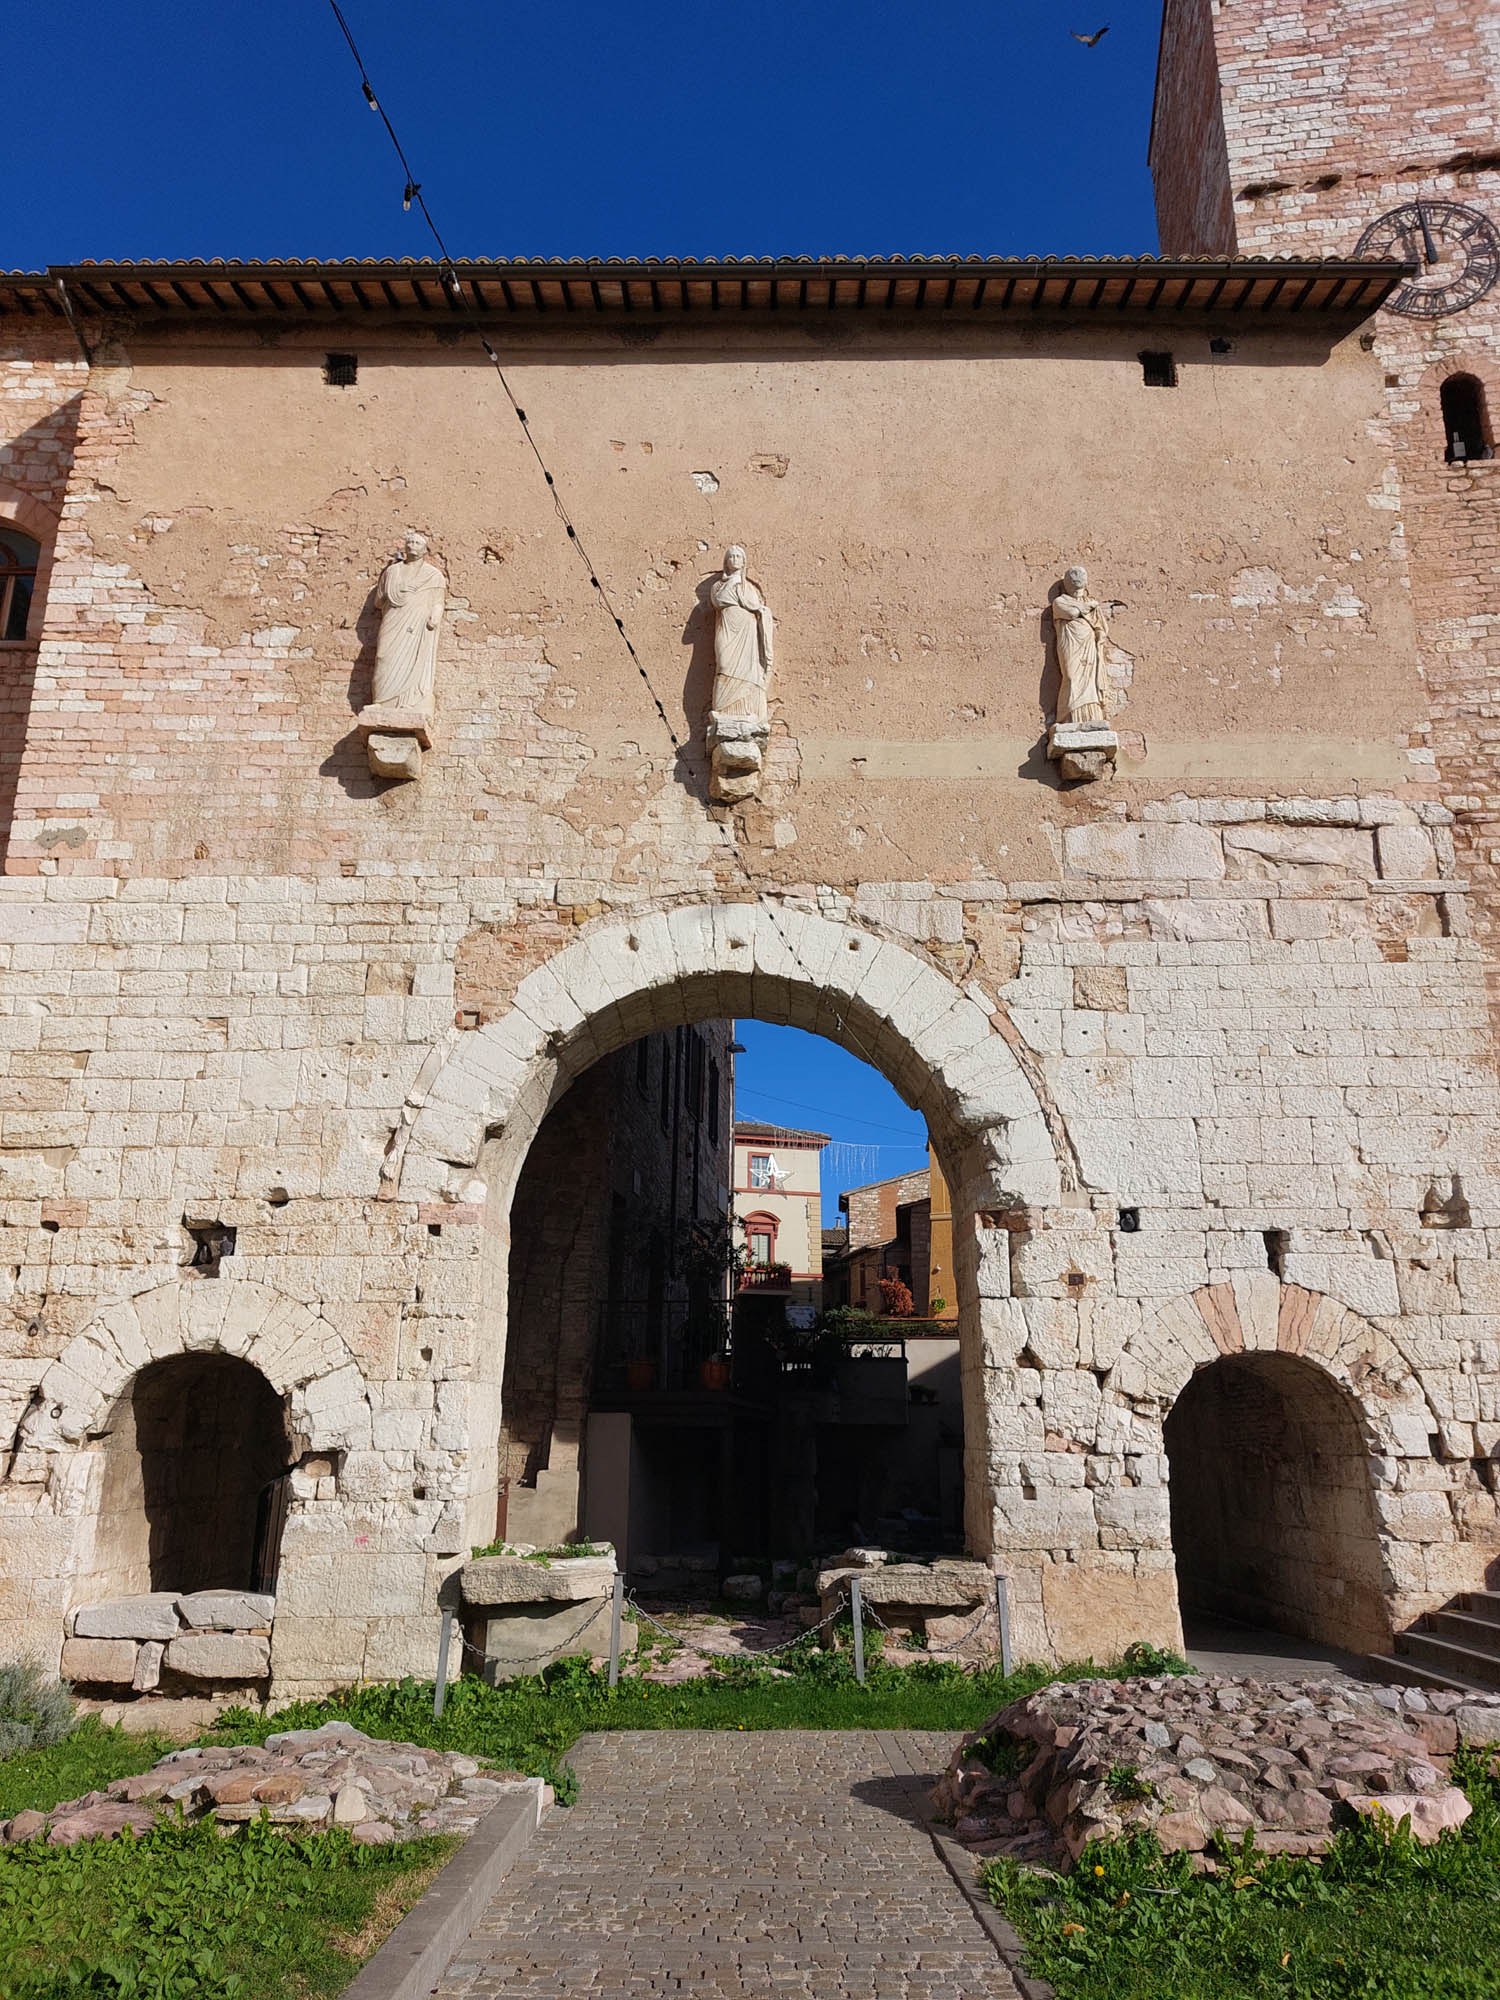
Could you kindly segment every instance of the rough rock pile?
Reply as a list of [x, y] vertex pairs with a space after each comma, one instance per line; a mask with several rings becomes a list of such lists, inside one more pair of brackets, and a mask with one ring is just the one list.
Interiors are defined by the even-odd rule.
[[1196, 1676], [1053, 1684], [1005, 1708], [961, 1743], [933, 1794], [934, 1814], [976, 1849], [1054, 1865], [1068, 1865], [1089, 1840], [1150, 1828], [1167, 1851], [1202, 1852], [1218, 1830], [1238, 1839], [1249, 1828], [1262, 1851], [1301, 1854], [1323, 1851], [1332, 1832], [1335, 1804], [1410, 1817], [1417, 1838], [1429, 1839], [1468, 1816], [1468, 1800], [1449, 1780], [1448, 1759], [1459, 1744], [1500, 1742], [1500, 1697], [1316, 1680], [1276, 1681]]
[[43, 1812], [29, 1809], [0, 1824], [0, 1840], [9, 1844], [44, 1837], [55, 1845], [150, 1828], [158, 1811], [178, 1807], [189, 1820], [210, 1817], [225, 1826], [258, 1818], [263, 1810], [273, 1824], [298, 1833], [343, 1826], [357, 1842], [376, 1844], [432, 1833], [467, 1833], [503, 1794], [532, 1789], [548, 1804], [552, 1793], [539, 1779], [510, 1774], [482, 1774], [478, 1761], [463, 1755], [373, 1739], [348, 1724], [333, 1722], [312, 1730], [293, 1730], [270, 1736], [265, 1745], [182, 1749], [165, 1755], [152, 1769]]

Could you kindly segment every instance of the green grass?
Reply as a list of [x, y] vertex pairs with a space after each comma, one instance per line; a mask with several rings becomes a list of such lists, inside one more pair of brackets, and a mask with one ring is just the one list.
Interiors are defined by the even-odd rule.
[[[341, 1832], [289, 1838], [260, 1824], [223, 1836], [214, 1823], [161, 1819], [149, 1833], [57, 1849], [35, 1841], [0, 1851], [0, 1993], [12, 2000], [318, 2000], [336, 1993], [409, 1905], [454, 1843], [427, 1839], [387, 1848], [358, 1848]], [[268, 1717], [232, 1710], [208, 1741], [260, 1741], [274, 1731], [343, 1718], [375, 1735], [468, 1752], [489, 1762], [549, 1776], [564, 1800], [576, 1796], [576, 1780], [563, 1762], [568, 1747], [585, 1731], [621, 1729], [920, 1728], [958, 1733], [975, 1727], [997, 1708], [1055, 1678], [1079, 1678], [1102, 1670], [1084, 1662], [1058, 1672], [1037, 1665], [1005, 1677], [934, 1660], [899, 1669], [884, 1663], [872, 1634], [867, 1686], [855, 1683], [849, 1653], [805, 1644], [780, 1657], [781, 1676], [751, 1662], [728, 1662], [712, 1676], [668, 1688], [628, 1674], [615, 1689], [583, 1660], [565, 1661], [542, 1676], [492, 1688], [471, 1677], [450, 1688], [441, 1720], [432, 1717], [433, 1685], [409, 1681], [357, 1688]], [[148, 1766], [170, 1745], [86, 1720], [58, 1746], [0, 1763], [0, 1800], [7, 1815], [28, 1806], [44, 1808]], [[1129, 1663], [1137, 1671], [1160, 1672], [1166, 1662], [1154, 1654]]]
[[225, 1839], [212, 1819], [188, 1825], [179, 1819], [159, 1821], [149, 1834], [54, 1848], [36, 1841], [0, 1851], [0, 1963], [6, 2000], [286, 2000], [320, 2000], [337, 1993], [410, 1905], [457, 1842], [431, 1838], [382, 1848], [355, 1846], [342, 1830], [292, 1840], [262, 1823], [244, 1826]]
[[174, 1745], [173, 1740], [157, 1735], [128, 1735], [121, 1727], [104, 1728], [94, 1716], [86, 1716], [59, 1743], [47, 1749], [25, 1752], [0, 1762], [0, 1820], [27, 1809], [47, 1810], [56, 1804], [102, 1788], [115, 1779], [145, 1771]]
[[1461, 1752], [1453, 1768], [1475, 1807], [1469, 1822], [1424, 1849], [1403, 1830], [1382, 1832], [1362, 1822], [1338, 1832], [1324, 1861], [1262, 1857], [1245, 1844], [1221, 1850], [1221, 1873], [1194, 1877], [1184, 1856], [1164, 1857], [1152, 1836], [1140, 1835], [1086, 1849], [1074, 1872], [1064, 1878], [997, 1860], [984, 1868], [984, 1885], [1026, 1940], [1028, 1969], [1054, 1986], [1059, 2000], [1494, 2000], [1500, 1993], [1500, 1781], [1493, 1759]]
[[450, 1688], [440, 1721], [432, 1716], [433, 1684], [409, 1681], [348, 1689], [320, 1702], [301, 1703], [268, 1719], [241, 1710], [225, 1715], [215, 1741], [260, 1741], [273, 1730], [344, 1719], [374, 1735], [466, 1753], [550, 1780], [564, 1804], [576, 1796], [576, 1781], [562, 1760], [573, 1741], [586, 1732], [634, 1729], [915, 1729], [962, 1732], [976, 1728], [1004, 1704], [1057, 1679], [1079, 1679], [1102, 1673], [1174, 1670], [1167, 1656], [1154, 1653], [1104, 1669], [1086, 1661], [1060, 1669], [1028, 1665], [1005, 1677], [997, 1670], [973, 1671], [950, 1662], [923, 1661], [902, 1669], [884, 1663], [871, 1642], [866, 1686], [856, 1683], [848, 1650], [825, 1651], [807, 1643], [779, 1656], [780, 1676], [752, 1662], [727, 1661], [712, 1675], [668, 1687], [627, 1674], [615, 1689], [583, 1660], [565, 1660], [539, 1676], [492, 1687], [471, 1676]]

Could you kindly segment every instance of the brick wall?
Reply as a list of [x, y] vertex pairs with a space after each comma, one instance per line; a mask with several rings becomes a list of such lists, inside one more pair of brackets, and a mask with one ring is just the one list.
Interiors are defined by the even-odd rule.
[[[1165, 17], [1158, 89], [1158, 136], [1185, 134], [1195, 141], [1152, 153], [1163, 247], [1189, 249], [1183, 217], [1221, 199], [1220, 143], [1215, 124], [1223, 131], [1234, 210], [1228, 243], [1242, 254], [1292, 256], [1349, 255], [1370, 222], [1419, 196], [1475, 206], [1500, 227], [1500, 44], [1490, 11], [1476, 0], [1436, 12], [1420, 1], [1246, 0], [1208, 12], [1203, 0], [1171, 0]], [[1405, 541], [1430, 718], [1412, 740], [1416, 756], [1429, 759], [1452, 811], [1461, 870], [1474, 883], [1473, 924], [1494, 957], [1500, 950], [1500, 462], [1446, 465], [1439, 389], [1448, 374], [1473, 373], [1484, 383], [1492, 424], [1500, 415], [1500, 287], [1460, 314], [1430, 320], [1382, 313], [1368, 339], [1383, 371], [1385, 410], [1377, 426], [1391, 454], [1392, 486], [1370, 494], [1368, 527], [1338, 525], [1332, 532]], [[1205, 64], [1205, 32], [1213, 37], [1222, 94]], [[1490, 974], [1500, 1035], [1500, 977]]]
[[925, 1199], [928, 1193], [928, 1174], [925, 1168], [912, 1173], [847, 1191], [845, 1202], [849, 1225], [849, 1250], [884, 1244], [895, 1235], [897, 1205]]
[[1155, 188], [1160, 248], [1165, 256], [1228, 255], [1234, 252], [1234, 221], [1210, 0], [1166, 0], [1148, 158]]
[[71, 338], [29, 334], [21, 341], [0, 343], [0, 521], [19, 528], [38, 542], [43, 553], [26, 643], [0, 641], [0, 865], [4, 865], [33, 696], [39, 636], [48, 587], [53, 545], [71, 466], [77, 410], [88, 371]]

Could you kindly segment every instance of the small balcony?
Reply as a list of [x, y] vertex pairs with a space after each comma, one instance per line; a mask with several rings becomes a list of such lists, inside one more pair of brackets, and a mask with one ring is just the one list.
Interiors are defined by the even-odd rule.
[[750, 1267], [740, 1274], [737, 1287], [740, 1293], [789, 1293], [792, 1288], [792, 1270], [790, 1264], [778, 1263], [769, 1263]]

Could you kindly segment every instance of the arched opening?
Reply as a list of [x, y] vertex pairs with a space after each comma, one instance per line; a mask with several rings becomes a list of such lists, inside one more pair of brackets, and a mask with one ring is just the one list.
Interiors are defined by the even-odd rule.
[[1450, 375], [1441, 385], [1440, 395], [1445, 437], [1445, 461], [1453, 463], [1492, 459], [1494, 453], [1484, 388], [1479, 379], [1470, 373]]
[[1227, 1356], [1198, 1371], [1183, 1389], [1166, 1421], [1172, 1539], [1184, 1625], [1191, 1630], [1195, 1617], [1263, 1627], [1361, 1652], [1387, 1651], [1392, 1633], [1384, 1604], [1368, 1451], [1351, 1397], [1322, 1370], [1304, 1359], [1278, 1352]]
[[[510, 1217], [507, 1334], [501, 1401], [499, 1530], [507, 1541], [549, 1546], [577, 1534], [614, 1543], [629, 1571], [658, 1593], [713, 1594], [722, 1575], [752, 1558], [770, 1575], [860, 1542], [931, 1556], [963, 1551], [963, 1416], [951, 1204], [924, 1125], [872, 1066], [816, 1034], [718, 1018], [653, 1032], [597, 1061], [573, 1082], [541, 1122], [518, 1179]], [[847, 1259], [909, 1250], [914, 1215], [923, 1253], [920, 1305], [896, 1319], [879, 1298], [863, 1309], [849, 1300]], [[774, 1115], [810, 1111], [806, 1130], [756, 1115], [763, 1103]]]
[[181, 1354], [151, 1363], [138, 1373], [115, 1405], [107, 1429], [93, 1572], [84, 1585], [85, 1600], [159, 1591], [221, 1589], [274, 1591], [287, 1496], [291, 1446], [282, 1398], [259, 1370], [243, 1360], [217, 1353]]

